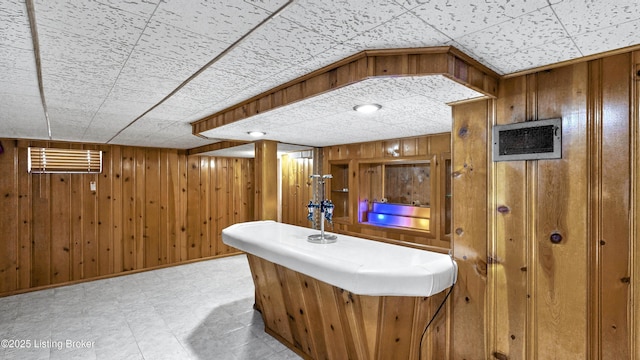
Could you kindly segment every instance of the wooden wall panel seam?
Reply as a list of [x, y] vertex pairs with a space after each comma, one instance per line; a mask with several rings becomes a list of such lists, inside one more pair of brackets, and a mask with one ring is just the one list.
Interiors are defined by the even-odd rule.
[[631, 87], [631, 107], [630, 111], [631, 117], [630, 125], [631, 165], [631, 174], [632, 178], [630, 182], [631, 187], [630, 192], [631, 199], [630, 216], [630, 238], [631, 244], [629, 271], [631, 272], [630, 307], [629, 315], [631, 327], [629, 333], [630, 355], [632, 360], [640, 360], [640, 315], [638, 309], [640, 309], [640, 224], [638, 217], [640, 210], [640, 110], [640, 52], [636, 51], [632, 53], [631, 70], [632, 74]]
[[589, 239], [588, 256], [589, 281], [587, 285], [590, 296], [588, 318], [588, 328], [589, 344], [587, 351], [588, 358], [600, 358], [602, 345], [600, 334], [602, 330], [601, 306], [602, 300], [600, 291], [602, 287], [600, 246], [595, 245], [602, 237], [602, 217], [600, 212], [602, 205], [600, 201], [602, 197], [602, 108], [603, 104], [602, 93], [602, 60], [600, 59], [589, 62], [589, 90], [587, 96], [587, 138], [589, 151], [587, 164], [589, 176], [587, 190], [587, 218], [592, 219], [587, 230], [587, 239]]

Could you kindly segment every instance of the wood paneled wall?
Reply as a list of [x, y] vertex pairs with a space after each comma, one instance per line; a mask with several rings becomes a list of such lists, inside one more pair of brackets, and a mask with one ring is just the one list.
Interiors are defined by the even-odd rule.
[[[230, 253], [236, 251], [222, 244], [220, 236], [221, 229], [235, 222], [251, 220], [253, 213], [253, 160], [187, 156], [182, 152], [175, 150], [104, 145], [86, 145], [67, 143], [1, 139], [4, 152], [0, 154], [0, 232], [0, 296], [39, 287], [90, 279]], [[52, 174], [40, 175], [27, 173], [27, 146], [103, 149], [103, 172], [99, 174]], [[97, 191], [90, 191], [90, 181], [96, 181]]]
[[[349, 160], [356, 165], [360, 161], [382, 161], [390, 159], [423, 160], [430, 160], [433, 164], [437, 163], [441, 164], [451, 151], [451, 135], [447, 133], [435, 135], [344, 145], [334, 146], [323, 148], [323, 169], [330, 169], [330, 162]], [[355, 236], [366, 237], [377, 240], [396, 240], [400, 242], [431, 246], [446, 249], [450, 248], [449, 237], [444, 234], [440, 224], [441, 215], [439, 209], [444, 189], [441, 181], [435, 181], [435, 186], [432, 190], [432, 219], [432, 230], [430, 234], [407, 230], [390, 229], [379, 227], [359, 224], [356, 213], [358, 204], [358, 185], [356, 180], [349, 190], [351, 206], [351, 215], [349, 221], [337, 223], [334, 226], [336, 231]], [[440, 170], [445, 166], [431, 167], [431, 176], [436, 176], [440, 180]], [[350, 175], [357, 179], [354, 173]], [[352, 168], [357, 173], [358, 169]]]
[[[633, 326], [632, 291], [638, 285], [637, 244], [636, 216], [638, 176], [631, 173], [637, 166], [638, 99], [634, 79], [640, 66], [640, 54], [625, 53], [508, 79], [501, 81], [498, 99], [454, 106], [453, 157], [454, 174], [453, 181], [453, 243], [454, 255], [459, 265], [459, 280], [453, 293], [451, 348], [453, 359], [638, 359], [637, 325]], [[492, 162], [489, 154], [490, 134], [493, 125], [562, 117], [562, 160]]]
[[282, 186], [281, 204], [282, 214], [281, 221], [284, 223], [311, 228], [312, 224], [307, 218], [307, 210], [306, 206], [313, 197], [313, 188], [309, 176], [313, 174], [313, 159], [309, 158], [294, 158], [288, 155], [281, 156], [281, 166]]

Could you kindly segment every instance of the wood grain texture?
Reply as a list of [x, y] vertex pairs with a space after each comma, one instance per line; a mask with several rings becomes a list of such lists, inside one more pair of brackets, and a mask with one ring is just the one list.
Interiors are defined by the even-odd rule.
[[[453, 157], [454, 164], [454, 224], [453, 247], [459, 266], [459, 277], [451, 315], [452, 358], [529, 359], [638, 359], [637, 330], [634, 321], [632, 294], [638, 272], [637, 259], [632, 247], [637, 245], [637, 206], [632, 200], [637, 191], [637, 143], [638, 99], [632, 77], [639, 68], [632, 54], [625, 53], [501, 80], [499, 96], [493, 108], [490, 101], [454, 105]], [[489, 139], [475, 138], [479, 133], [488, 136], [493, 125], [548, 119], [562, 118], [562, 159], [501, 162], [477, 161]], [[476, 128], [463, 126], [476, 118]], [[478, 173], [485, 162], [487, 172], [478, 177]]]
[[278, 216], [278, 191], [277, 142], [269, 140], [262, 140], [255, 143], [255, 179], [254, 220], [277, 220]]
[[252, 255], [247, 254], [256, 290], [256, 305], [261, 311], [265, 325], [265, 330], [306, 359], [443, 359], [441, 349], [446, 347], [446, 338], [439, 335], [447, 332], [447, 322], [435, 321], [423, 340], [421, 338], [426, 325], [437, 307], [444, 298], [444, 294], [435, 296], [435, 302], [423, 297], [375, 296], [357, 295]]
[[458, 105], [453, 107], [452, 153], [453, 230], [452, 247], [454, 257], [458, 264], [458, 279], [454, 293], [451, 318], [452, 328], [450, 351], [453, 359], [477, 359], [486, 358], [485, 301], [487, 282], [487, 170], [487, 150], [489, 111], [491, 107], [488, 100]]
[[[0, 296], [42, 287], [64, 284], [216, 256], [222, 256], [239, 252], [221, 242], [221, 229], [236, 222], [247, 221], [253, 219], [253, 160], [187, 156], [184, 151], [163, 149], [6, 139], [0, 139], [5, 150], [0, 156], [0, 168], [5, 175], [0, 179], [0, 205], [9, 210], [0, 220], [3, 241], [0, 247]], [[103, 172], [99, 174], [50, 174], [36, 175], [27, 173], [27, 147], [32, 145], [82, 149], [94, 148], [103, 150]], [[96, 191], [89, 190], [91, 181], [96, 182]]]
[[306, 227], [311, 227], [312, 223], [307, 218], [306, 206], [313, 197], [312, 190], [312, 184], [309, 177], [313, 172], [313, 159], [307, 158], [292, 158], [292, 156], [285, 154], [281, 158], [282, 199], [281, 202], [281, 222]]

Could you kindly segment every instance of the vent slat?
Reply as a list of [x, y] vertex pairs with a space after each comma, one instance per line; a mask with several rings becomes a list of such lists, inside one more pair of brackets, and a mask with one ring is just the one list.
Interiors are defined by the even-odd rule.
[[42, 148], [28, 147], [28, 172], [41, 174], [46, 173], [100, 173], [102, 169], [102, 151], [98, 150], [62, 149], [56, 148]]

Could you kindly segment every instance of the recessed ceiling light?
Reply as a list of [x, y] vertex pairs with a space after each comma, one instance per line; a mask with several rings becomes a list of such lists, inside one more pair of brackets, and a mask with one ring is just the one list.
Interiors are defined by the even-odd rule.
[[265, 135], [266, 135], [266, 133], [261, 131], [250, 131], [248, 132], [247, 132], [250, 136], [255, 137], [261, 137]]
[[378, 104], [365, 104], [361, 105], [358, 105], [353, 108], [356, 111], [366, 114], [370, 114], [375, 112], [379, 110], [382, 106]]

